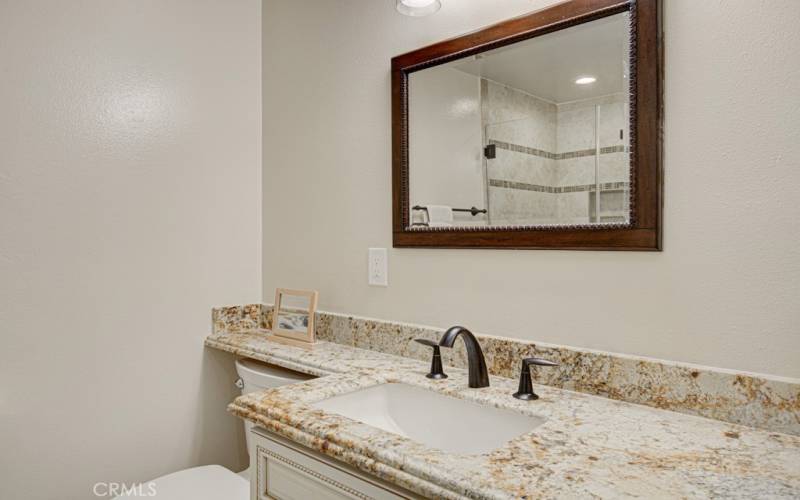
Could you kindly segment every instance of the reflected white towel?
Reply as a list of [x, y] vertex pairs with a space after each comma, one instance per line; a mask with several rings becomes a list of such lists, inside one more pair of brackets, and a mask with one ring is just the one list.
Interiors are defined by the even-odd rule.
[[453, 215], [452, 208], [448, 206], [438, 205], [426, 205], [426, 209], [428, 216], [428, 223], [429, 227], [451, 227], [453, 224]]

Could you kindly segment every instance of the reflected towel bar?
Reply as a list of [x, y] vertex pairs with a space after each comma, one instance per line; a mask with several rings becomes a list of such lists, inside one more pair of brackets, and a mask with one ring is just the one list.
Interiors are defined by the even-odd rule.
[[[479, 214], [486, 214], [488, 210], [484, 209], [479, 209], [474, 206], [468, 209], [460, 208], [452, 208], [452, 212], [464, 212], [471, 213], [472, 216], [475, 216]], [[423, 210], [427, 211], [427, 207], [417, 205], [412, 207], [413, 210]]]

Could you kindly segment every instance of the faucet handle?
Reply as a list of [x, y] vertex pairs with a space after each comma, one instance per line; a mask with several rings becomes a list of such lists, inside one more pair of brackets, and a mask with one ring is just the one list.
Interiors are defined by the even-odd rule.
[[558, 366], [558, 363], [548, 360], [541, 358], [530, 357], [532, 358], [525, 358], [522, 360], [523, 366], [523, 371], [533, 365], [540, 366]]
[[430, 372], [426, 376], [427, 378], [434, 379], [444, 379], [448, 377], [443, 371], [441, 359], [440, 347], [438, 343], [427, 339], [417, 338], [415, 341], [423, 345], [433, 348], [433, 355]]
[[535, 400], [540, 397], [533, 391], [530, 369], [530, 366], [558, 366], [558, 363], [544, 359], [531, 357], [523, 359], [518, 390], [513, 396], [518, 399], [525, 400]]
[[422, 338], [416, 338], [418, 339], [413, 339], [417, 342], [424, 345], [435, 348], [439, 347], [439, 345], [437, 342]]

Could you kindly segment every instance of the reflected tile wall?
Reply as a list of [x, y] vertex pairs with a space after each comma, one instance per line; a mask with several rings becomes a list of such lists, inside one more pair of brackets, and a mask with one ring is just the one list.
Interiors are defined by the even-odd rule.
[[515, 89], [481, 78], [481, 97], [482, 127], [491, 129], [491, 138], [511, 143], [542, 149], [549, 151], [554, 151], [556, 146], [556, 106], [552, 103]]
[[558, 194], [558, 208], [559, 218], [573, 224], [584, 224], [589, 223], [589, 202], [590, 198], [588, 190], [583, 192], [565, 193]]
[[[627, 145], [627, 125], [625, 96], [620, 94], [600, 98], [558, 105], [557, 124], [557, 153], [562, 154], [572, 151], [587, 149], [595, 150], [594, 128], [596, 123], [595, 106], [600, 106], [600, 128], [599, 132], [601, 148], [599, 182], [629, 181]], [[593, 151], [590, 156], [578, 158], [566, 158], [558, 161], [558, 186], [566, 186], [595, 182], [594, 165], [595, 159]], [[621, 139], [620, 130], [624, 131]]]
[[[556, 148], [556, 105], [520, 91], [482, 78], [481, 83], [482, 109], [482, 122], [487, 141], [500, 141], [508, 145], [508, 149], [497, 147], [496, 158], [487, 162], [490, 220], [493, 225], [549, 224], [556, 219], [556, 204], [552, 194], [510, 187], [522, 184], [547, 187], [555, 185], [555, 160], [546, 156]], [[503, 186], [490, 180], [503, 180]]]
[[[620, 94], [556, 105], [537, 97], [491, 81], [481, 80], [482, 116], [486, 143], [496, 144], [496, 158], [487, 161], [489, 204], [492, 225], [584, 224], [590, 222], [591, 186], [597, 181], [603, 184], [629, 181], [627, 138], [627, 105], [624, 94]], [[595, 106], [599, 106], [601, 151], [599, 179], [595, 179]], [[625, 215], [626, 209], [610, 215]], [[608, 195], [602, 194], [601, 204]], [[627, 197], [627, 184], [624, 188]]]
[[556, 216], [557, 208], [556, 204], [557, 200], [555, 195], [551, 193], [533, 191], [522, 189], [490, 186], [489, 192], [490, 202], [493, 211], [492, 220], [493, 225], [531, 225], [555, 224], [559, 221]]

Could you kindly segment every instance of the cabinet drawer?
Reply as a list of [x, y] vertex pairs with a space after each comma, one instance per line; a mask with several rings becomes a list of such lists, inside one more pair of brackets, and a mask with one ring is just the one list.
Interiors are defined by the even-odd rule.
[[251, 478], [251, 499], [256, 500], [276, 499], [281, 500], [305, 500], [386, 499], [418, 498], [382, 481], [368, 476], [348, 466], [262, 430], [255, 429], [252, 434], [254, 446], [251, 462], [256, 464], [255, 477]]

